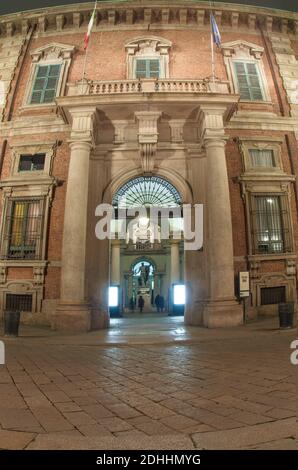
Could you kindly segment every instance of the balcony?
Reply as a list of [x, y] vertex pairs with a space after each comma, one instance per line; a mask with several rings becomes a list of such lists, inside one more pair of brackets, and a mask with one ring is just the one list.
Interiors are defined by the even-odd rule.
[[209, 79], [190, 80], [178, 79], [141, 79], [139, 80], [119, 80], [103, 81], [81, 80], [74, 83], [68, 84], [68, 96], [75, 96], [112, 95], [126, 95], [131, 94], [154, 93], [160, 94], [161, 93], [203, 94], [213, 93], [222, 94], [230, 94], [229, 82]]
[[194, 121], [198, 118], [200, 107], [206, 105], [226, 107], [224, 120], [228, 120], [235, 110], [239, 97], [230, 91], [229, 82], [207, 78], [194, 80], [182, 79], [148, 79], [99, 81], [86, 79], [68, 83], [67, 94], [56, 99], [58, 109], [65, 122], [71, 123], [73, 119], [73, 112], [78, 113], [80, 109], [93, 108], [97, 109], [100, 121], [115, 123], [130, 121], [136, 112], [150, 111], [162, 113], [174, 120]]

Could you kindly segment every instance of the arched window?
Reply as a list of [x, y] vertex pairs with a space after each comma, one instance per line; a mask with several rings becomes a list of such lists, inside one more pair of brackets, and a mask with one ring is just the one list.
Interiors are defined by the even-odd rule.
[[148, 37], [138, 38], [128, 42], [125, 46], [127, 53], [127, 79], [140, 79], [169, 78], [169, 50], [171, 46], [171, 42], [162, 38], [154, 37]]
[[129, 181], [118, 190], [113, 199], [113, 206], [120, 208], [124, 208], [144, 206], [147, 207], [153, 206], [160, 207], [177, 207], [181, 205], [181, 197], [179, 193], [173, 185], [163, 178], [156, 176], [140, 176]]

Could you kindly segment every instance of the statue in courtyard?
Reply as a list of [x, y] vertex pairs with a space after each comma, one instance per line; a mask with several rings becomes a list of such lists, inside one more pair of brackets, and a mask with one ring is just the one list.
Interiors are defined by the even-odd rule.
[[146, 287], [148, 282], [149, 276], [149, 266], [145, 266], [143, 262], [136, 273], [137, 275], [139, 274], [140, 276], [139, 281], [139, 285], [142, 286]]

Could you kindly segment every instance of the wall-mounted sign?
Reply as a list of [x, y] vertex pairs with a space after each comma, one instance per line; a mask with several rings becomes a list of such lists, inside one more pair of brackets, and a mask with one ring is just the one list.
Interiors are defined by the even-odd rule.
[[247, 271], [245, 272], [239, 272], [239, 287], [240, 297], [248, 297], [250, 294], [249, 289], [250, 291], [249, 272]]

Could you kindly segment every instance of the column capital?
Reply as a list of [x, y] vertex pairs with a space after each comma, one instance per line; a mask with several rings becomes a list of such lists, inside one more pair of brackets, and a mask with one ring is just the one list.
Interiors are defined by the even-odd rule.
[[118, 239], [115, 239], [111, 240], [111, 246], [114, 247], [121, 247], [122, 242], [123, 241]]
[[90, 143], [93, 147], [95, 144], [95, 137], [96, 115], [96, 107], [92, 106], [79, 106], [77, 107], [69, 108], [68, 111], [71, 117], [71, 133], [70, 142], [81, 142]]
[[92, 147], [92, 143], [90, 141], [84, 140], [68, 140], [68, 143], [71, 149], [72, 150], [76, 150], [80, 149], [90, 151]]
[[201, 140], [206, 144], [207, 141], [224, 141], [225, 137], [225, 132], [224, 123], [227, 110], [226, 106], [212, 106], [204, 105], [200, 107], [198, 119], [200, 125], [199, 129], [200, 135]]

